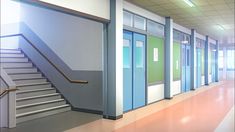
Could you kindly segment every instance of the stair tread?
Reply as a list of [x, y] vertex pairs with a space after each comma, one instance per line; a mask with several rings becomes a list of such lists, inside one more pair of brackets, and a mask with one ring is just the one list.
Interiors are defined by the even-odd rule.
[[62, 108], [69, 107], [69, 105], [67, 104], [63, 105], [57, 106], [56, 107], [52, 107], [44, 109], [33, 111], [19, 114], [16, 115], [16, 118], [20, 117], [34, 114], [43, 112], [57, 109]]
[[38, 98], [49, 97], [50, 96], [61, 95], [58, 93], [51, 93], [53, 94], [48, 94], [36, 96], [27, 97], [21, 98], [16, 99], [16, 101], [26, 100]]
[[38, 83], [34, 83], [22, 84], [16, 85], [16, 87], [30, 86], [35, 85], [39, 85], [48, 84], [52, 84], [49, 82], [36, 82]]
[[8, 73], [8, 75], [15, 75], [28, 74], [41, 74], [41, 72], [40, 72], [36, 71], [38, 72], [33, 72], [21, 73]]
[[0, 48], [0, 50], [11, 50], [9, 51], [15, 50], [20, 51], [22, 50], [18, 48], [16, 49], [10, 49]]
[[57, 100], [53, 100], [41, 102], [35, 103], [24, 105], [16, 106], [16, 110], [17, 109], [28, 107], [40, 105], [45, 104], [52, 103], [56, 102], [65, 101], [64, 99], [55, 99]]
[[23, 58], [27, 59], [27, 57], [23, 56], [12, 57], [8, 56], [7, 57], [5, 56], [1, 56], [2, 52], [0, 55], [0, 59], [3, 58], [10, 58], [19, 59], [23, 59]]
[[33, 80], [44, 79], [48, 79], [44, 77], [37, 77], [33, 78], [31, 77], [29, 78], [17, 79], [11, 79], [14, 81], [29, 80]]
[[30, 92], [45, 91], [48, 90], [55, 90], [55, 89], [51, 87], [52, 88], [44, 88], [40, 89], [26, 90], [21, 90], [17, 91], [17, 94], [25, 93]]

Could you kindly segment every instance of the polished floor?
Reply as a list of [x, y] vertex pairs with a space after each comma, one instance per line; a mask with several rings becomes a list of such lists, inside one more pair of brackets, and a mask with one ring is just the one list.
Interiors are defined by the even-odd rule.
[[5, 132], [24, 132], [31, 131], [35, 132], [39, 131], [48, 132], [58, 132], [62, 131], [71, 132], [214, 132], [212, 131], [221, 132], [234, 132], [234, 81], [220, 81], [222, 82], [212, 84], [208, 86], [204, 86], [194, 91], [192, 91], [175, 96], [172, 100], [163, 100], [133, 111], [124, 114], [123, 118], [115, 121], [111, 120], [102, 119], [102, 117], [98, 115], [76, 112], [68, 112], [61, 115], [57, 115], [40, 119], [38, 120], [23, 123], [19, 125], [14, 129], [1, 129]]

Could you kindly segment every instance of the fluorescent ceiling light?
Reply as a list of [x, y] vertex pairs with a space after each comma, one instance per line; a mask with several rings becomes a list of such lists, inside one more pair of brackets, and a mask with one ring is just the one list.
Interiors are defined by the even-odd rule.
[[192, 2], [191, 0], [182, 0], [190, 6], [190, 7], [194, 7], [195, 6]]
[[188, 41], [181, 41], [182, 44], [188, 44]]
[[220, 30], [225, 30], [225, 29], [222, 25], [218, 24], [217, 25]]

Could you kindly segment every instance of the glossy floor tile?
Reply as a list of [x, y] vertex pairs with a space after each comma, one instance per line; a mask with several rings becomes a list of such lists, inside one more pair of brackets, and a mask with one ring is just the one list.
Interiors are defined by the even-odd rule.
[[185, 132], [183, 131], [191, 132], [195, 132], [199, 131], [206, 132], [214, 131], [218, 126], [228, 112], [232, 107], [234, 103], [234, 86], [232, 81], [223, 81], [225, 82], [214, 83], [209, 86], [204, 86], [194, 91], [192, 91], [175, 96], [172, 100], [163, 100], [152, 104], [147, 106], [124, 114], [123, 118], [116, 121], [102, 119], [80, 126], [68, 130], [65, 132], [110, 132], [114, 131], [121, 132], [176, 132]]
[[79, 112], [74, 111], [47, 117], [19, 124], [13, 129], [0, 129], [1, 132], [60, 132], [64, 131], [69, 132], [139, 132], [210, 132], [214, 131], [219, 132], [234, 132], [234, 118], [230, 118], [234, 115], [234, 88], [233, 81], [222, 81], [218, 83], [213, 83], [208, 86], [204, 86], [196, 90], [174, 96], [174, 98], [170, 100], [163, 100], [135, 110], [128, 112], [123, 115], [123, 118], [115, 121], [111, 120], [103, 119], [101, 115], [97, 115]]
[[212, 89], [206, 91], [185, 100], [170, 107], [160, 111], [128, 125], [116, 130], [116, 132], [158, 132], [156, 131], [163, 132], [212, 132], [215, 130], [226, 115], [231, 109], [234, 105], [234, 89], [233, 82], [227, 82], [222, 85], [217, 86]]

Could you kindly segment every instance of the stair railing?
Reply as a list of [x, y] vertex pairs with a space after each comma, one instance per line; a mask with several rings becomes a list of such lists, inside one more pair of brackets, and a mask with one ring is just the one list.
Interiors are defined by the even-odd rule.
[[[3, 90], [3, 92], [1, 92], [1, 101], [2, 109], [8, 109], [5, 111], [9, 113], [3, 113], [8, 115], [6, 120], [5, 118], [5, 121], [9, 122], [7, 123], [7, 127], [11, 128], [16, 127], [16, 89], [17, 91], [16, 85], [12, 80], [10, 77], [2, 67], [0, 67], [0, 71], [1, 71], [0, 73], [1, 77], [8, 87], [7, 89]], [[4, 96], [4, 95], [8, 94], [9, 95], [5, 98], [7, 98], [6, 100], [2, 100]], [[7, 102], [2, 102], [5, 101]]]
[[51, 64], [63, 77], [71, 83], [75, 83], [86, 84], [89, 82], [86, 80], [74, 80], [70, 78], [55, 64], [45, 55], [29, 40], [22, 34], [13, 34], [15, 35], [10, 35], [0, 36], [0, 38], [14, 37], [19, 36], [25, 39], [37, 52]]

